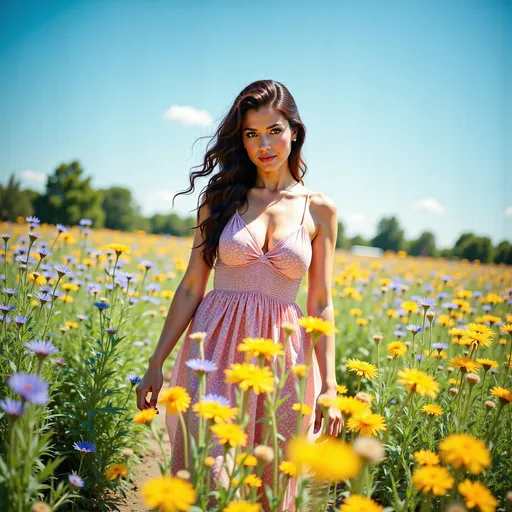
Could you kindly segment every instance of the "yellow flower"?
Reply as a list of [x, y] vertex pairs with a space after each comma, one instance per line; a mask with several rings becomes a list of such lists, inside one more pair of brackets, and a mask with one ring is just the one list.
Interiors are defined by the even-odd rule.
[[439, 457], [436, 453], [429, 450], [422, 450], [424, 449], [414, 452], [414, 456], [416, 460], [419, 464], [423, 466], [430, 465], [439, 465], [440, 461]]
[[210, 427], [212, 431], [219, 439], [219, 444], [224, 444], [229, 443], [233, 447], [242, 446], [246, 446], [247, 442], [247, 435], [242, 429], [239, 425], [232, 423], [220, 423], [222, 424], [217, 424]]
[[159, 403], [166, 406], [167, 413], [172, 414], [176, 414], [185, 412], [189, 408], [191, 401], [191, 399], [185, 388], [178, 386], [174, 386], [176, 387], [169, 388], [165, 390], [160, 394]]
[[294, 366], [293, 365], [292, 370], [293, 372], [296, 376], [301, 377], [305, 375], [307, 371], [308, 368], [307, 365], [303, 364], [298, 364]]
[[480, 345], [486, 347], [490, 347], [492, 344], [492, 337], [488, 334], [483, 333], [475, 331], [470, 331], [468, 330], [462, 338], [461, 341], [469, 344]]
[[311, 443], [304, 437], [293, 438], [287, 445], [287, 458], [296, 464], [298, 469], [306, 468], [312, 473], [314, 478], [319, 480], [340, 481], [353, 478], [360, 472], [361, 466], [361, 462], [360, 458], [349, 444], [327, 436]]
[[238, 351], [242, 352], [246, 352], [246, 357], [249, 359], [253, 357], [257, 357], [262, 356], [269, 361], [274, 357], [278, 355], [284, 355], [283, 347], [282, 343], [274, 343], [273, 339], [257, 338], [244, 338], [237, 348]]
[[362, 315], [362, 310], [358, 308], [353, 308], [349, 310], [349, 314], [352, 316], [357, 316], [357, 317]]
[[467, 326], [467, 330], [470, 331], [475, 332], [489, 336], [490, 338], [494, 338], [495, 334], [494, 330], [490, 327], [484, 324], [476, 323], [469, 323]]
[[139, 412], [133, 417], [133, 421], [138, 424], [145, 424], [149, 423], [154, 419], [157, 414], [157, 410], [153, 408], [149, 408], [143, 410]]
[[355, 372], [359, 377], [364, 377], [369, 380], [377, 376], [377, 367], [373, 364], [355, 359], [348, 359], [345, 365], [349, 370]]
[[384, 508], [372, 499], [359, 495], [353, 494], [348, 496], [340, 507], [340, 512], [381, 512]]
[[451, 364], [456, 367], [460, 368], [463, 373], [469, 372], [472, 373], [478, 370], [479, 366], [479, 363], [474, 361], [470, 358], [462, 356], [456, 356], [451, 359]]
[[244, 480], [244, 484], [248, 485], [250, 487], [258, 488], [262, 486], [262, 480], [254, 474], [250, 474], [246, 476]]
[[493, 396], [498, 398], [504, 401], [505, 402], [512, 402], [512, 391], [509, 390], [505, 388], [498, 386], [494, 386], [491, 390], [490, 392]]
[[498, 368], [499, 365], [497, 361], [491, 359], [483, 358], [477, 358], [476, 360], [486, 371], [492, 368]]
[[489, 467], [491, 463], [491, 459], [489, 451], [487, 447], [483, 441], [465, 433], [453, 434], [445, 438], [439, 445], [439, 452], [441, 457], [444, 462], [456, 468], [464, 468], [473, 474], [478, 474], [482, 471], [484, 467]]
[[407, 346], [402, 342], [398, 341], [394, 341], [389, 343], [388, 342], [386, 349], [388, 353], [389, 354], [394, 357], [402, 357], [407, 351]]
[[384, 431], [386, 428], [384, 417], [378, 414], [373, 414], [368, 410], [353, 415], [348, 421], [347, 426], [348, 430], [358, 432], [360, 435], [369, 437], [378, 435], [379, 431]]
[[257, 465], [257, 460], [255, 456], [251, 454], [244, 453], [240, 453], [236, 458], [236, 463], [239, 464], [244, 464], [244, 466], [249, 467], [253, 467]]
[[126, 254], [130, 254], [131, 250], [129, 246], [123, 244], [115, 243], [110, 243], [112, 244], [108, 244], [107, 249], [111, 249], [112, 250], [119, 256], [119, 255], [124, 253]]
[[437, 496], [444, 496], [453, 486], [455, 482], [448, 469], [442, 466], [426, 465], [416, 469], [413, 473], [412, 478], [413, 485], [424, 494], [431, 493]]
[[224, 405], [217, 401], [201, 400], [193, 405], [193, 410], [197, 416], [208, 420], [212, 420], [216, 423], [222, 423], [231, 422], [236, 417], [238, 410], [237, 408], [232, 408], [228, 405]]
[[231, 503], [223, 509], [223, 512], [260, 512], [260, 508], [259, 504], [242, 501], [237, 501]]
[[357, 325], [361, 326], [365, 326], [368, 325], [368, 319], [362, 318], [357, 318], [356, 321]]
[[414, 301], [403, 301], [400, 308], [408, 313], [412, 313], [416, 312], [418, 308], [418, 304]]
[[512, 335], [512, 324], [507, 324], [509, 325], [502, 325], [499, 329], [500, 332], [505, 333], [511, 335]]
[[229, 369], [224, 370], [226, 377], [225, 383], [231, 383], [238, 384], [240, 388], [246, 391], [251, 388], [257, 396], [262, 393], [272, 392], [274, 387], [274, 378], [272, 373], [268, 367], [261, 368], [251, 363], [233, 363]]
[[290, 461], [284, 460], [283, 460], [279, 466], [280, 471], [286, 475], [290, 477], [294, 477], [298, 475], [298, 470], [296, 464]]
[[75, 283], [64, 283], [62, 286], [62, 288], [66, 291], [77, 291], [81, 288]]
[[345, 385], [337, 385], [337, 393], [342, 394], [342, 395], [346, 393], [347, 393], [348, 389]]
[[436, 397], [439, 390], [439, 384], [429, 375], [419, 370], [412, 368], [407, 368], [398, 372], [398, 383], [405, 385], [407, 391], [413, 391], [418, 393], [422, 396], [428, 395], [432, 398]]
[[295, 411], [299, 411], [304, 415], [311, 415], [312, 411], [312, 409], [309, 405], [305, 404], [303, 404], [297, 403], [293, 404], [292, 409]]
[[362, 402], [354, 397], [342, 396], [338, 396], [336, 400], [336, 406], [342, 413], [346, 414], [351, 415], [359, 413], [366, 411], [370, 411], [369, 406], [366, 402]]
[[207, 456], [204, 461], [205, 466], [210, 467], [211, 467], [214, 465], [215, 461], [214, 457], [210, 456]]
[[152, 509], [155, 508], [162, 512], [167, 512], [188, 511], [194, 503], [196, 499], [196, 493], [192, 485], [188, 482], [179, 478], [167, 476], [161, 476], [148, 480], [143, 484], [141, 492], [145, 506]]
[[310, 316], [303, 316], [298, 320], [299, 325], [305, 329], [309, 333], [313, 332], [317, 334], [325, 335], [329, 335], [335, 333], [335, 328], [332, 323], [321, 318], [314, 317]]
[[439, 416], [443, 414], [443, 410], [439, 405], [435, 404], [425, 404], [422, 408], [421, 410], [427, 414], [433, 416]]
[[122, 463], [118, 463], [120, 464], [113, 464], [107, 468], [106, 473], [106, 478], [109, 479], [114, 479], [120, 476], [125, 476], [127, 473], [127, 468], [126, 464]]
[[477, 507], [483, 512], [495, 512], [498, 502], [486, 486], [480, 482], [476, 481], [474, 482], [468, 479], [466, 479], [458, 484], [458, 490], [463, 497], [468, 510]]

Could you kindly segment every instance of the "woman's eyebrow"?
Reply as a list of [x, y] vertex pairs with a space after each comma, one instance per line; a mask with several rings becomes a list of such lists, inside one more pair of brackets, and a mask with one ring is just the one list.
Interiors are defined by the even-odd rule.
[[[282, 123], [278, 122], [279, 123], [275, 123], [272, 125], [267, 127], [267, 129], [270, 129], [276, 126], [285, 126]], [[257, 129], [248, 127], [244, 128], [244, 131], [248, 130], [253, 131], [257, 131]]]

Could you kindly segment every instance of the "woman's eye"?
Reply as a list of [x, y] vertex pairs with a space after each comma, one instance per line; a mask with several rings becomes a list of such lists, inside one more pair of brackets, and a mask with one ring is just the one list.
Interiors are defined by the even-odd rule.
[[[278, 128], [274, 128], [276, 129], [271, 130], [271, 134], [273, 132], [277, 132], [277, 134], [281, 133], [282, 131], [282, 130]], [[256, 132], [248, 132], [247, 135], [248, 138], [253, 138], [252, 136], [253, 134], [256, 135]]]

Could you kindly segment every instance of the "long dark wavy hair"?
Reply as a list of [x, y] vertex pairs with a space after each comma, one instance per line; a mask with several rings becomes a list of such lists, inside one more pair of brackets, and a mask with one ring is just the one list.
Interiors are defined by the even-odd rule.
[[290, 172], [297, 182], [301, 182], [307, 170], [307, 166], [301, 155], [301, 149], [305, 141], [306, 129], [300, 118], [297, 106], [290, 92], [282, 83], [272, 80], [258, 80], [245, 87], [238, 95], [229, 111], [221, 122], [216, 132], [210, 139], [202, 164], [190, 168], [199, 170], [190, 172], [188, 189], [175, 194], [173, 201], [178, 195], [192, 193], [195, 189], [195, 180], [208, 176], [218, 169], [210, 178], [207, 185], [202, 189], [197, 210], [206, 204], [211, 214], [202, 222], [191, 229], [200, 228], [204, 240], [198, 247], [204, 246], [200, 254], [208, 266], [212, 268], [218, 255], [218, 248], [221, 232], [238, 207], [246, 202], [249, 189], [255, 185], [257, 174], [256, 167], [249, 157], [243, 143], [241, 128], [245, 113], [250, 109], [257, 109], [267, 105], [281, 112], [288, 121], [292, 130], [297, 130], [296, 140], [293, 144], [288, 160]]

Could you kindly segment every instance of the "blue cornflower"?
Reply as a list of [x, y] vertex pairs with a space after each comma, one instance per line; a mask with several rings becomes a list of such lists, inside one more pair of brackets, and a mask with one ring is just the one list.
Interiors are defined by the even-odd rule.
[[41, 238], [42, 235], [36, 232], [30, 231], [27, 233], [29, 237], [32, 242], [39, 238]]
[[141, 260], [139, 264], [143, 266], [148, 270], [156, 266], [156, 264], [148, 260]]
[[53, 291], [52, 295], [54, 299], [56, 299], [64, 295], [64, 293], [59, 290], [54, 290], [56, 291]]
[[434, 306], [435, 304], [435, 300], [430, 298], [421, 298], [417, 300], [418, 305], [422, 306], [423, 307], [425, 311]]
[[18, 292], [18, 290], [17, 289], [9, 288], [3, 288], [3, 293], [4, 293], [9, 297], [11, 297], [17, 294]]
[[3, 303], [1, 304], [0, 305], [0, 311], [5, 312], [3, 313], [8, 313], [13, 310], [16, 309], [14, 305], [4, 305]]
[[492, 310], [492, 306], [490, 305], [483, 305], [482, 309], [486, 312], [488, 313]]
[[68, 479], [70, 483], [73, 487], [79, 488], [83, 487], [84, 483], [82, 478], [78, 475], [74, 474], [68, 474]]
[[82, 218], [79, 222], [79, 225], [82, 226], [92, 226], [93, 223], [91, 219], [86, 218]]
[[188, 367], [197, 372], [202, 374], [210, 372], [217, 370], [217, 365], [213, 362], [209, 360], [194, 359], [190, 359], [185, 363]]
[[445, 283], [449, 281], [451, 281], [454, 279], [451, 276], [447, 275], [443, 275], [441, 278]]
[[41, 258], [41, 259], [45, 257], [53, 255], [52, 254], [52, 252], [48, 249], [44, 247], [39, 247], [37, 250]]
[[24, 406], [21, 401], [9, 398], [0, 401], [0, 407], [8, 416], [12, 417], [16, 417], [21, 415], [24, 411]]
[[48, 293], [36, 293], [33, 295], [43, 303], [46, 303], [51, 302], [52, 298], [52, 295]]
[[66, 232], [68, 231], [68, 228], [62, 224], [58, 223], [56, 225], [57, 230], [58, 228], [59, 233]]
[[406, 326], [406, 329], [412, 332], [413, 335], [420, 333], [424, 330], [421, 328], [423, 327], [412, 324], [410, 324]]
[[133, 385], [138, 384], [141, 380], [142, 379], [134, 374], [130, 374], [125, 378]]
[[1, 237], [6, 243], [12, 236], [12, 234], [10, 233], [5, 233], [1, 235]]
[[83, 314], [77, 314], [77, 318], [81, 321], [86, 321], [90, 318], [87, 315]]
[[139, 299], [136, 297], [132, 296], [131, 298], [130, 296], [128, 300], [129, 304], [135, 304], [139, 302]]
[[32, 216], [27, 216], [29, 217], [26, 217], [25, 221], [30, 224], [34, 224], [38, 225], [40, 224], [40, 220], [36, 217]]
[[108, 309], [110, 307], [108, 303], [101, 301], [97, 301], [99, 302], [94, 302], [94, 304], [93, 305], [101, 311], [104, 310]]
[[105, 330], [109, 336], [113, 336], [118, 333], [118, 330], [114, 328], [110, 327], [109, 327], [105, 329]]
[[25, 400], [34, 404], [43, 405], [48, 401], [48, 384], [36, 375], [21, 372], [12, 375], [8, 381], [8, 385], [13, 391], [21, 396]]
[[416, 354], [415, 357], [416, 360], [420, 361], [425, 359], [425, 356], [422, 354]]
[[437, 299], [439, 300], [443, 300], [448, 298], [449, 296], [448, 292], [442, 291], [438, 293], [437, 294]]
[[28, 320], [28, 318], [22, 315], [18, 315], [13, 318], [13, 321], [19, 326], [26, 324]]
[[223, 406], [229, 406], [230, 404], [229, 400], [223, 396], [222, 395], [212, 394], [207, 394], [200, 400], [207, 402], [218, 402]]
[[51, 342], [45, 341], [33, 341], [24, 343], [25, 346], [36, 354], [38, 358], [43, 359], [49, 355], [59, 352], [59, 349], [54, 346]]
[[395, 330], [394, 332], [394, 336], [398, 338], [401, 338], [406, 336], [406, 333], [403, 331], [399, 330]]
[[88, 453], [97, 451], [96, 450], [95, 445], [92, 443], [84, 441], [74, 442], [73, 447], [74, 449], [83, 453]]
[[436, 342], [438, 343], [433, 343], [433, 348], [438, 350], [440, 353], [442, 350], [446, 350], [448, 348], [448, 344], [440, 342]]
[[449, 310], [454, 310], [458, 308], [457, 304], [450, 302], [446, 302], [442, 304], [442, 306], [443, 308]]
[[61, 277], [71, 271], [70, 270], [66, 265], [54, 264], [53, 267], [57, 272]]

